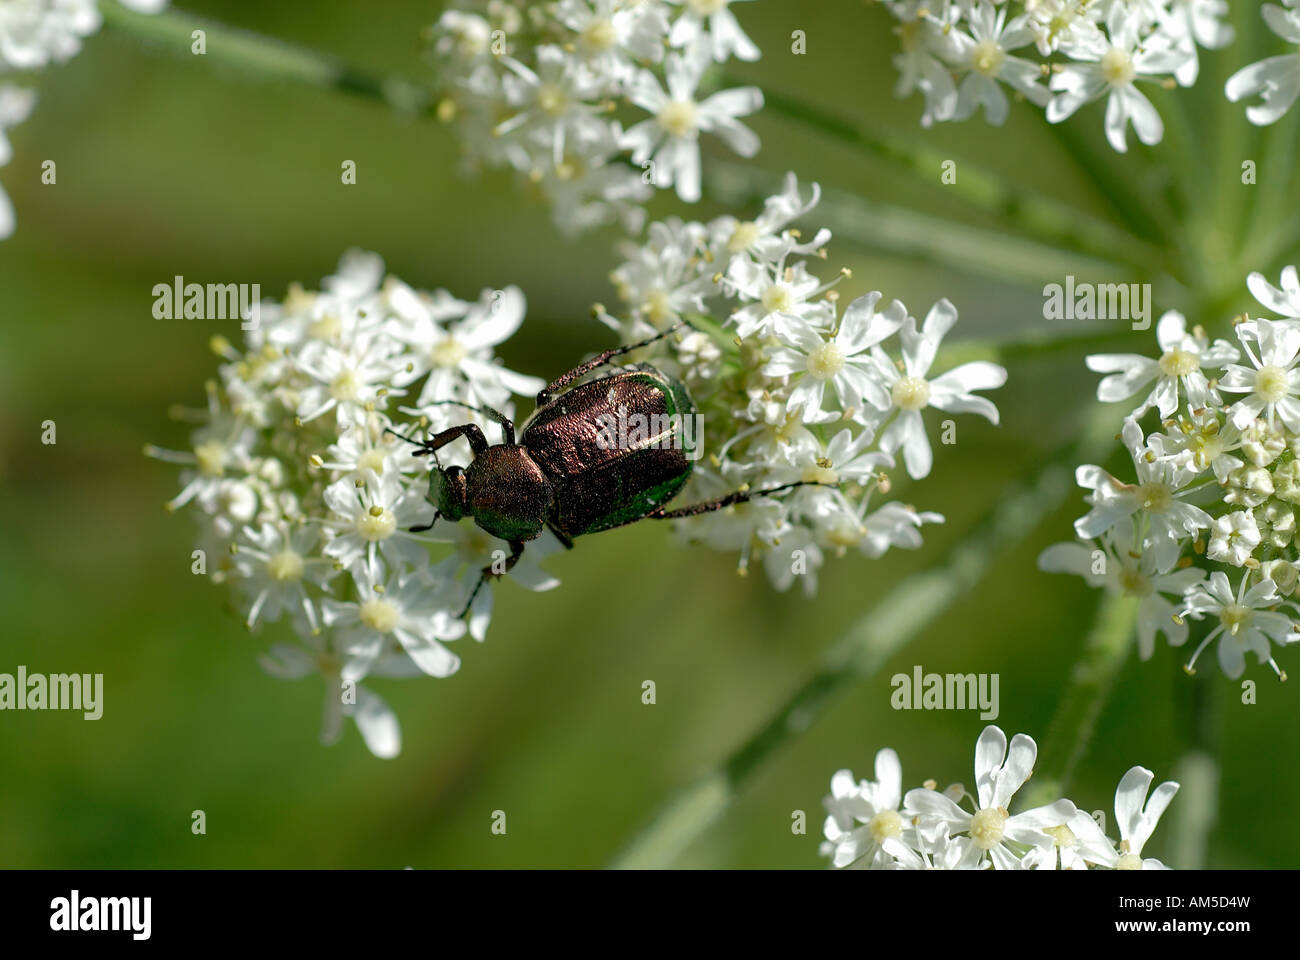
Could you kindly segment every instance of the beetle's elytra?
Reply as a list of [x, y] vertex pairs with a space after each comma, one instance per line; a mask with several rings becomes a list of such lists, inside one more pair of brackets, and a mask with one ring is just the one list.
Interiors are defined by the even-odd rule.
[[[527, 544], [549, 528], [568, 549], [574, 538], [648, 519], [670, 519], [701, 514], [809, 483], [801, 481], [759, 491], [744, 490], [669, 511], [665, 506], [688, 483], [693, 467], [694, 439], [682, 425], [697, 412], [685, 384], [646, 363], [624, 368], [586, 381], [584, 377], [622, 355], [654, 343], [681, 328], [681, 323], [643, 342], [605, 351], [559, 377], [538, 394], [534, 412], [524, 423], [517, 443], [513, 421], [492, 408], [474, 408], [501, 426], [503, 442], [489, 446], [478, 424], [468, 423], [446, 429], [417, 444], [417, 453], [435, 456], [438, 450], [462, 436], [469, 442], [474, 457], [467, 467], [437, 465], [430, 473], [429, 500], [437, 510], [433, 522], [416, 530], [430, 529], [439, 518], [457, 521], [467, 516], [488, 533], [508, 542], [512, 550], [502, 569], [484, 568], [466, 606], [466, 613], [485, 580], [511, 570]], [[630, 442], [611, 444], [605, 427], [613, 418], [639, 414], [645, 421], [670, 425], [653, 436], [642, 434]]]

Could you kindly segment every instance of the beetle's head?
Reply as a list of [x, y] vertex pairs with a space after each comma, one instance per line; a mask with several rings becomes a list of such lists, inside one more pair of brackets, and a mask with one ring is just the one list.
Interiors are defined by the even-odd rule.
[[441, 517], [454, 522], [458, 521], [469, 513], [467, 501], [464, 471], [460, 466], [437, 467], [430, 472], [428, 499], [435, 507]]

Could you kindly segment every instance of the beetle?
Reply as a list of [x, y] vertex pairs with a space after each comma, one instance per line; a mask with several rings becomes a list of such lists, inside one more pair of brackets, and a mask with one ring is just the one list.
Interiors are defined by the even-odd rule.
[[[439, 519], [454, 521], [470, 516], [482, 530], [508, 543], [511, 551], [501, 569], [485, 565], [461, 615], [467, 613], [485, 581], [505, 574], [517, 563], [527, 544], [548, 528], [567, 549], [572, 549], [574, 538], [623, 526], [645, 519], [668, 520], [698, 515], [805, 485], [823, 485], [816, 481], [797, 481], [758, 491], [738, 490], [721, 497], [673, 509], [666, 506], [691, 478], [695, 448], [682, 426], [697, 411], [685, 384], [647, 363], [621, 368], [588, 380], [583, 379], [623, 355], [651, 345], [686, 325], [679, 323], [645, 340], [604, 351], [560, 376], [537, 394], [535, 408], [516, 437], [515, 424], [499, 410], [451, 401], [441, 402], [478, 411], [501, 428], [503, 442], [489, 445], [480, 427], [473, 422], [447, 428], [420, 442], [389, 430], [417, 447], [414, 454], [434, 456], [427, 499], [435, 508], [434, 521], [411, 529], [413, 533], [431, 529]], [[646, 432], [624, 443], [610, 444], [608, 423], [626, 410], [667, 427], [652, 435]], [[436, 452], [463, 436], [474, 454], [469, 466], [440, 466]]]

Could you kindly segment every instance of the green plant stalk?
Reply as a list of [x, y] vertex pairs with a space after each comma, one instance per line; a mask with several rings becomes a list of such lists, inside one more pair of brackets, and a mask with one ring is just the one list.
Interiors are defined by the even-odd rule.
[[619, 853], [611, 865], [618, 868], [659, 868], [669, 866], [731, 806], [755, 773], [776, 752], [803, 732], [834, 700], [879, 669], [980, 581], [1000, 555], [1032, 532], [1040, 520], [1060, 505], [1073, 487], [1071, 465], [1082, 460], [1097, 460], [1114, 442], [1112, 416], [1105, 406], [1093, 405], [1079, 441], [1053, 454], [1033, 483], [1009, 494], [978, 526], [975, 532], [952, 548], [942, 566], [909, 577], [883, 601], [857, 621], [826, 654], [822, 667], [799, 687], [762, 726], [702, 777], [670, 797], [650, 823]]
[[[1064, 277], [1071, 274], [1082, 280], [1104, 281], [1124, 269], [1115, 262], [1091, 257], [983, 227], [952, 223], [944, 219], [832, 189], [825, 189], [819, 215], [835, 236], [861, 249], [908, 257], [957, 269], [982, 278], [995, 277], [1009, 284], [1041, 291], [1044, 277]], [[709, 196], [734, 209], [757, 204], [772, 193], [781, 179], [772, 172], [716, 159], [708, 165], [705, 181]]]
[[[972, 208], [991, 215], [1036, 241], [1094, 258], [1109, 259], [1118, 256], [1138, 265], [1159, 262], [1163, 256], [1159, 247], [1143, 242], [1113, 225], [1031, 189], [1010, 184], [990, 170], [896, 136], [874, 136], [859, 125], [830, 113], [764, 88], [764, 109], [877, 157], [932, 186], [950, 192]], [[946, 162], [955, 162], [953, 183], [941, 182]]]
[[1076, 126], [1085, 121], [1077, 115], [1065, 121], [1047, 126], [1058, 145], [1074, 166], [1088, 177], [1107, 201], [1116, 215], [1131, 232], [1155, 245], [1161, 245], [1171, 236], [1177, 236], [1178, 227], [1167, 210], [1134, 187], [1124, 175], [1115, 171], [1114, 152], [1107, 143], [1099, 147], [1090, 136]]
[[[99, 0], [99, 10], [107, 27], [129, 35], [178, 57], [200, 59], [231, 69], [244, 79], [282, 81], [336, 91], [382, 103], [406, 113], [426, 112], [432, 109], [430, 91], [415, 82], [399, 77], [374, 74], [359, 70], [321, 53], [230, 26], [173, 8], [151, 15], [129, 10], [113, 0]], [[195, 30], [203, 30], [206, 52], [200, 56], [192, 51]]]
[[1105, 595], [1098, 606], [1094, 624], [1085, 641], [1083, 654], [1072, 669], [1055, 716], [1049, 725], [1040, 750], [1043, 763], [1023, 801], [1026, 808], [1056, 801], [1065, 794], [1092, 738], [1098, 720], [1131, 649], [1139, 598], [1124, 594]]
[[1168, 839], [1168, 863], [1178, 869], [1203, 869], [1206, 864], [1211, 836], [1218, 817], [1219, 753], [1219, 723], [1216, 694], [1223, 678], [1207, 672], [1189, 678], [1181, 673], [1174, 679], [1178, 728], [1183, 731], [1184, 748], [1171, 777], [1181, 785], [1170, 811], [1171, 821]]

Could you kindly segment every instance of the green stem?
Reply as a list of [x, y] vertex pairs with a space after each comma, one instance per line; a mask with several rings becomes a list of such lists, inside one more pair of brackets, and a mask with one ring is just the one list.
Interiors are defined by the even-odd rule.
[[[803, 102], [764, 88], [764, 110], [802, 125], [875, 156], [933, 186], [952, 193], [973, 208], [993, 216], [1005, 224], [1042, 243], [1101, 259], [1121, 258], [1138, 265], [1160, 262], [1162, 255], [1159, 248], [1143, 242], [1115, 226], [1026, 187], [1009, 184], [996, 173], [965, 160], [957, 161], [950, 155], [896, 136], [874, 136], [857, 124]], [[946, 183], [941, 179], [947, 163], [953, 162], [954, 182]]]
[[977, 584], [1000, 556], [1032, 532], [1041, 519], [1059, 506], [1072, 488], [1069, 464], [1095, 459], [1113, 443], [1113, 417], [1106, 408], [1094, 405], [1079, 441], [1055, 453], [1031, 485], [1012, 492], [981, 522], [974, 533], [953, 547], [942, 565], [908, 578], [875, 608], [860, 618], [826, 655], [821, 668], [805, 682], [772, 714], [768, 721], [701, 778], [670, 797], [650, 823], [619, 853], [612, 866], [626, 868], [656, 868], [670, 865], [730, 807], [761, 766], [808, 727], [837, 698], [875, 672]]
[[1202, 869], [1206, 866], [1210, 838], [1218, 817], [1218, 728], [1215, 695], [1219, 678], [1210, 674], [1189, 678], [1180, 673], [1175, 679], [1179, 726], [1185, 733], [1186, 746], [1171, 777], [1180, 784], [1179, 794], [1171, 809], [1172, 819], [1168, 845], [1170, 865], [1180, 869]]
[[202, 56], [211, 62], [230, 68], [245, 79], [286, 81], [340, 92], [378, 102], [407, 113], [430, 110], [430, 93], [418, 84], [404, 78], [374, 74], [355, 69], [324, 54], [250, 32], [241, 30], [173, 8], [154, 15], [138, 13], [110, 0], [99, 0], [99, 10], [107, 26], [179, 57], [194, 58], [194, 31], [203, 30], [205, 51]]
[[[1094, 258], [986, 228], [957, 223], [907, 209], [873, 201], [838, 190], [824, 189], [819, 217], [832, 233], [860, 248], [935, 263], [984, 278], [995, 277], [1011, 284], [1041, 291], [1045, 278], [1070, 276], [1102, 283], [1122, 269], [1113, 262]], [[725, 205], [737, 208], [752, 205], [769, 195], [780, 180], [775, 174], [760, 168], [714, 160], [705, 171], [709, 195]]]
[[1166, 210], [1133, 186], [1128, 177], [1116, 172], [1113, 149], [1103, 141], [1099, 148], [1091, 136], [1082, 132], [1076, 125], [1083, 121], [1076, 115], [1068, 120], [1047, 126], [1061, 149], [1077, 168], [1089, 178], [1109, 204], [1116, 215], [1131, 232], [1152, 244], [1154, 249], [1162, 250], [1165, 237], [1177, 235], [1177, 226]]
[[1043, 763], [1025, 800], [1026, 807], [1052, 802], [1064, 795], [1091, 740], [1098, 720], [1132, 646], [1133, 630], [1140, 599], [1126, 594], [1106, 595], [1099, 605], [1094, 624], [1085, 642], [1083, 654], [1072, 670], [1055, 715], [1047, 730], [1040, 753]]

